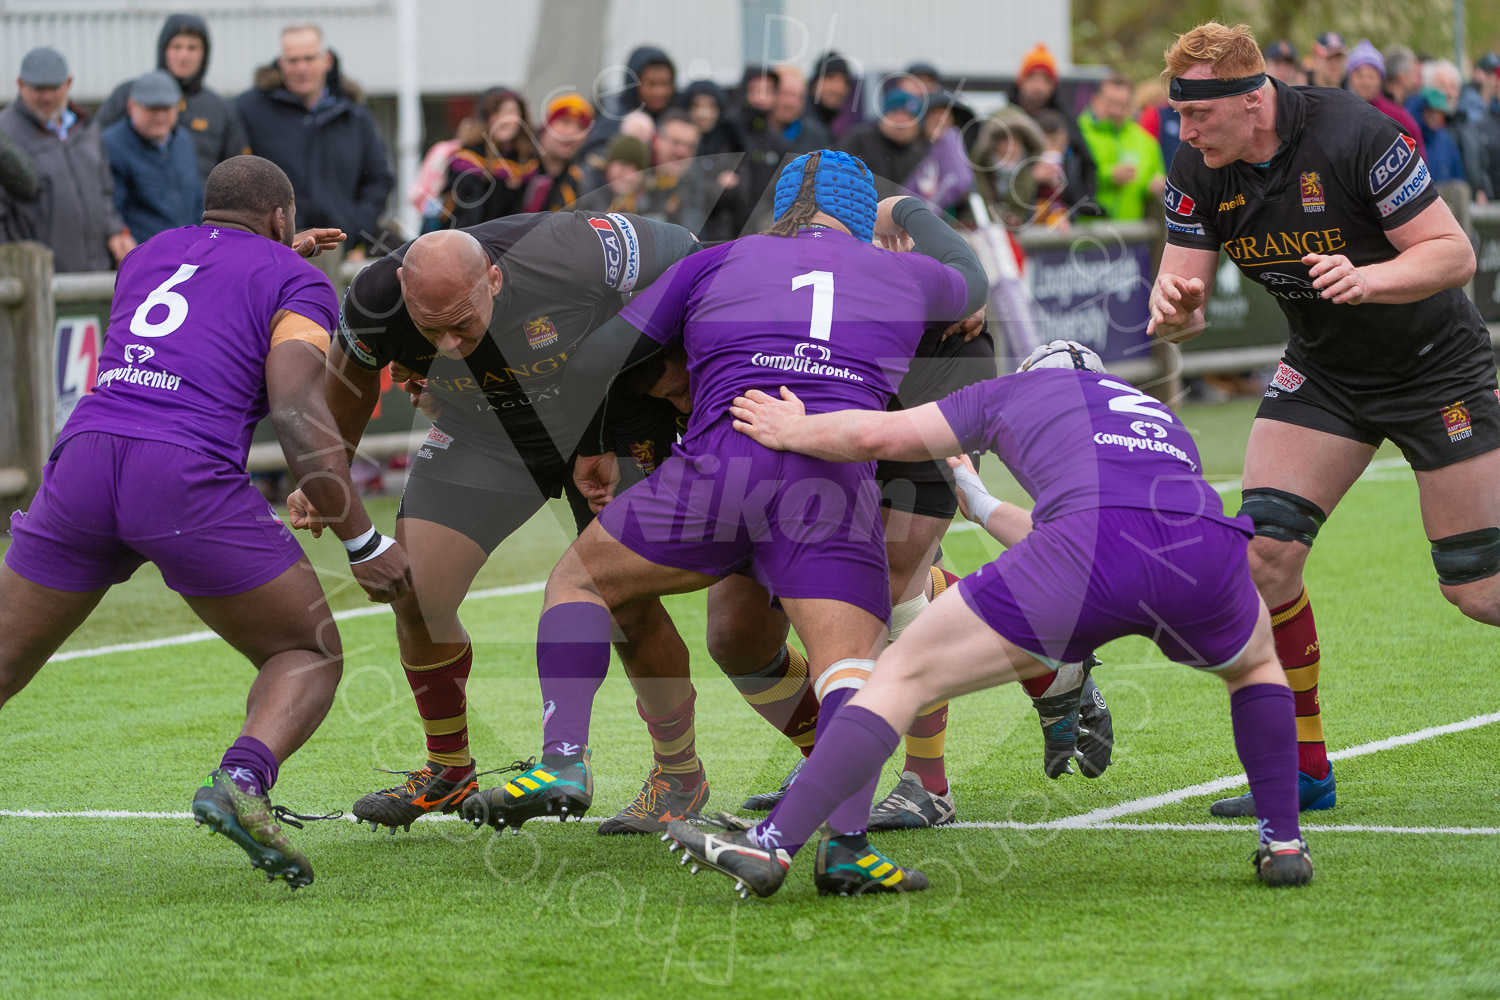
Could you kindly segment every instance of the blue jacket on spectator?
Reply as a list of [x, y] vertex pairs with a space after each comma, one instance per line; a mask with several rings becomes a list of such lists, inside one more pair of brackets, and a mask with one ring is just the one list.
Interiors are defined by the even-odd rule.
[[103, 130], [102, 136], [114, 182], [113, 201], [133, 238], [140, 244], [165, 229], [200, 224], [204, 209], [203, 185], [198, 173], [196, 149], [191, 134], [179, 124], [165, 143], [158, 145], [144, 138], [133, 129], [127, 116]]
[[1455, 180], [1466, 180], [1462, 157], [1457, 143], [1447, 128], [1432, 129], [1423, 121], [1420, 125], [1427, 152], [1426, 161], [1430, 170], [1433, 183], [1438, 184]]

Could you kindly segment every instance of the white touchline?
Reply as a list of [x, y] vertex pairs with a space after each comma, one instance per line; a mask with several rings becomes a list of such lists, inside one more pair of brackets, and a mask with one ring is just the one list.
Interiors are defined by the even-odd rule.
[[[121, 652], [139, 651], [219, 639], [218, 635], [210, 630], [200, 630], [193, 632], [153, 639], [57, 653], [50, 659], [49, 663], [103, 656]], [[539, 592], [545, 589], [546, 581], [534, 581], [520, 584], [497, 587], [474, 591], [465, 596], [465, 600], [475, 600]], [[391, 613], [389, 607], [383, 604], [337, 611], [332, 617], [337, 621]]]
[[[1190, 798], [1216, 793], [1244, 785], [1247, 781], [1243, 773], [1219, 778], [1173, 791], [1134, 800], [1051, 821], [1043, 825], [1050, 828], [1062, 829], [1088, 827], [1124, 816], [1151, 810]], [[1340, 760], [1366, 755], [1448, 734], [1481, 727], [1500, 721], [1500, 712], [1494, 712], [1451, 723], [1346, 748], [1329, 754], [1329, 760]]]
[[[960, 821], [936, 829], [1037, 831], [1056, 832], [1093, 831], [1197, 832], [1224, 832], [1244, 835], [1254, 833], [1254, 826], [1248, 823], [1148, 823], [1104, 822], [1076, 827], [1061, 827], [1049, 822], [985, 821]], [[179, 821], [193, 819], [189, 812], [104, 810], [0, 810], [0, 817], [22, 819], [159, 819]], [[1408, 827], [1388, 825], [1360, 825], [1342, 824], [1316, 825], [1302, 824], [1302, 830], [1323, 833], [1337, 832], [1416, 835], [1500, 835], [1500, 827]], [[460, 817], [452, 815], [431, 815], [420, 818], [417, 823], [440, 822], [464, 822]], [[604, 817], [581, 817], [580, 822], [601, 823]], [[532, 822], [556, 822], [554, 817], [537, 817]], [[352, 821], [353, 816], [344, 816], [343, 820]]]

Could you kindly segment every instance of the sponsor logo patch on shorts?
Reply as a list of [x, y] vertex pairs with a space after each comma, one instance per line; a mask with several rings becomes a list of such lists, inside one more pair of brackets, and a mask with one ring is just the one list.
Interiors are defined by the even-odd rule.
[[1283, 362], [1278, 365], [1278, 369], [1272, 379], [1272, 384], [1277, 387], [1288, 392], [1296, 392], [1307, 379], [1304, 375]]
[[446, 450], [453, 441], [452, 436], [447, 434], [434, 425], [429, 430], [426, 438], [424, 442], [424, 447], [441, 449]]
[[1445, 429], [1452, 443], [1471, 438], [1473, 433], [1469, 411], [1464, 401], [1460, 401], [1443, 408], [1441, 414]]
[[1171, 212], [1180, 216], [1190, 216], [1195, 208], [1195, 200], [1168, 182], [1165, 187], [1163, 197], [1166, 208]]

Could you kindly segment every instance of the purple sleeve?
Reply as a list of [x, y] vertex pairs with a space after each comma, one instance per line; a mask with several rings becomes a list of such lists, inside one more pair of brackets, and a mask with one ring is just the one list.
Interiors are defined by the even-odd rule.
[[676, 262], [645, 289], [634, 296], [619, 316], [665, 348], [681, 344], [688, 306], [699, 276], [707, 266], [712, 266], [722, 255], [721, 248], [694, 253]]
[[917, 286], [924, 300], [924, 320], [928, 322], [951, 322], [965, 317], [968, 298], [968, 286], [963, 276], [958, 270], [924, 254], [912, 252], [897, 254], [893, 257], [905, 268]]
[[985, 380], [960, 389], [937, 401], [938, 408], [966, 452], [993, 451], [999, 434], [1000, 410], [1011, 389], [1007, 378]]
[[277, 311], [284, 309], [298, 314], [315, 322], [331, 333], [338, 325], [338, 302], [332, 284], [326, 275], [301, 258], [294, 255], [294, 259], [285, 263], [286, 274], [280, 288], [275, 307]]

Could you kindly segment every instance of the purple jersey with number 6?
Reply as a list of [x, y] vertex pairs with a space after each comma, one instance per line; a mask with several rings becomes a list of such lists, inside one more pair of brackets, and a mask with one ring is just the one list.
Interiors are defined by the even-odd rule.
[[685, 345], [694, 406], [683, 442], [690, 442], [715, 425], [728, 426], [731, 400], [754, 387], [775, 395], [784, 384], [801, 398], [810, 414], [848, 408], [883, 410], [907, 369], [924, 329], [932, 323], [962, 319], [968, 290], [959, 272], [924, 254], [889, 252], [831, 228], [808, 228], [793, 237], [751, 236], [694, 254], [678, 262], [627, 306], [621, 315], [662, 345]]
[[131, 438], [173, 443], [243, 467], [254, 427], [268, 412], [265, 375], [273, 319], [280, 309], [297, 313], [330, 330], [337, 324], [338, 303], [328, 278], [288, 247], [249, 232], [203, 225], [165, 231], [130, 253], [120, 268], [95, 389], [81, 400], [59, 436], [59, 445], [76, 435], [91, 431]]

